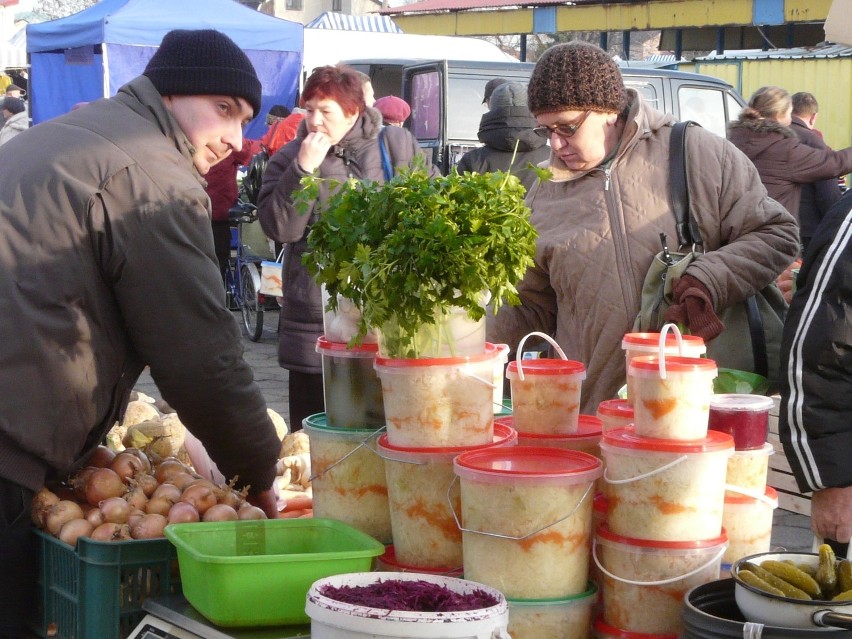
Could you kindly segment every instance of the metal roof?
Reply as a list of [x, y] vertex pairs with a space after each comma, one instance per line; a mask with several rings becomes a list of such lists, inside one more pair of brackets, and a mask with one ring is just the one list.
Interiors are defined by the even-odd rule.
[[380, 15], [353, 15], [334, 12], [324, 12], [305, 26], [309, 28], [327, 29], [368, 32], [402, 33], [402, 29], [388, 16]]
[[697, 57], [693, 60], [705, 62], [710, 61], [738, 60], [747, 59], [751, 60], [762, 59], [805, 59], [838, 58], [852, 57], [852, 47], [838, 44], [826, 44], [815, 47], [804, 47], [781, 49], [759, 50], [728, 50], [722, 53], [712, 53], [701, 57]]
[[514, 7], [527, 7], [578, 4], [586, 4], [581, 2], [572, 2], [564, 0], [529, 0], [525, 2], [517, 0], [423, 0], [410, 4], [380, 9], [379, 13], [386, 15], [396, 15], [420, 13], [464, 11], [495, 9], [504, 9]]

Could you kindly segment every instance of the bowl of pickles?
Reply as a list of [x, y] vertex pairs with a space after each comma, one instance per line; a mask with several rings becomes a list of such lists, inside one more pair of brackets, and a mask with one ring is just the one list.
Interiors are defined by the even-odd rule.
[[838, 559], [830, 545], [822, 544], [816, 553], [782, 552], [759, 553], [745, 557], [735, 562], [731, 569], [731, 575], [735, 581], [735, 600], [746, 620], [778, 627], [810, 629], [819, 628], [852, 629], [852, 562], [848, 559]]

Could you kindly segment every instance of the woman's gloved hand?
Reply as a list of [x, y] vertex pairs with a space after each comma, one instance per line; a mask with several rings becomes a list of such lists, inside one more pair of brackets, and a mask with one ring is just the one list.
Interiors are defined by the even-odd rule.
[[715, 313], [711, 296], [706, 286], [693, 276], [684, 275], [673, 283], [673, 304], [666, 312], [664, 317], [665, 321], [685, 325], [689, 330], [691, 334], [701, 337], [704, 341], [708, 342], [718, 336], [725, 326]]

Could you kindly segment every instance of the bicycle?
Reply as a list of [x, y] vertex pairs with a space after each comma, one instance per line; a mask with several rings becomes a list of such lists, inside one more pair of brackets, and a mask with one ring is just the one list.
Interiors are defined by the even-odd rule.
[[229, 302], [240, 310], [245, 330], [249, 339], [255, 342], [259, 341], [262, 335], [264, 310], [267, 302], [266, 297], [260, 290], [260, 266], [262, 261], [276, 259], [258, 222], [256, 206], [248, 202], [241, 200], [229, 210], [229, 220], [237, 225], [232, 234], [232, 255], [226, 266], [226, 290]]

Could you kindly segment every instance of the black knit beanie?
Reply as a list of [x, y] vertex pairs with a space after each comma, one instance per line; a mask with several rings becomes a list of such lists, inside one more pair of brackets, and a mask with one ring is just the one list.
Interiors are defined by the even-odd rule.
[[161, 95], [220, 95], [243, 98], [252, 106], [255, 118], [261, 109], [262, 88], [254, 68], [247, 56], [227, 35], [215, 30], [174, 30], [167, 33], [143, 72], [151, 81]]
[[628, 103], [620, 70], [612, 58], [599, 47], [581, 42], [570, 42], [550, 47], [539, 59], [533, 71], [528, 88], [528, 105], [531, 112], [537, 114], [559, 111], [594, 111], [608, 113], [621, 113]]

